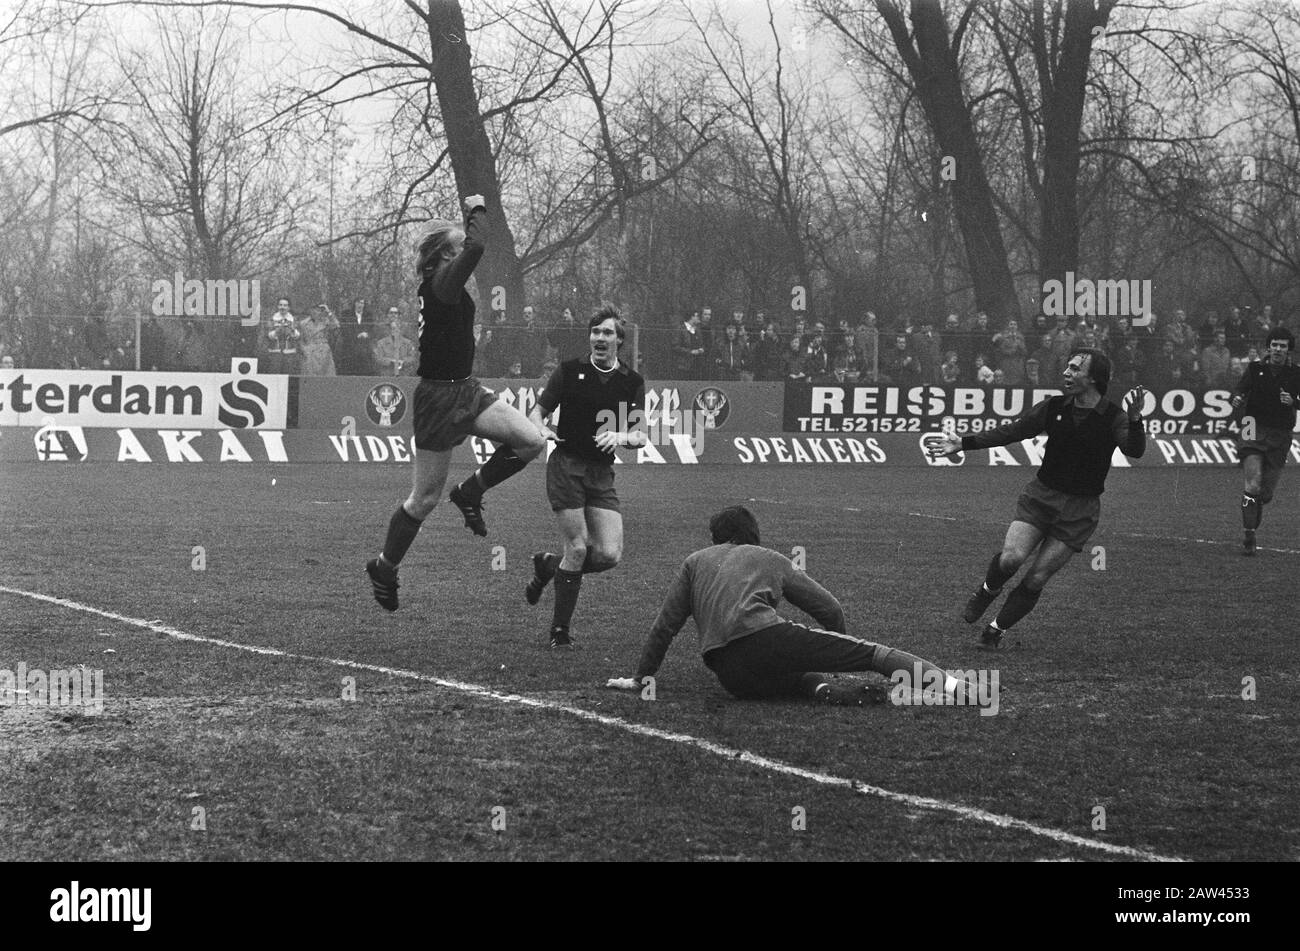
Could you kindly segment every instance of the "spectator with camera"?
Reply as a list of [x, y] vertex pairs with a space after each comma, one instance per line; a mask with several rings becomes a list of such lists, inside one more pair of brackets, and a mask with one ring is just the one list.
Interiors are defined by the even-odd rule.
[[265, 361], [264, 372], [275, 374], [297, 374], [299, 369], [299, 348], [298, 343], [301, 333], [297, 326], [297, 320], [290, 310], [290, 302], [288, 298], [280, 298], [276, 310], [264, 322]]
[[301, 373], [305, 376], [336, 376], [336, 366], [330, 340], [339, 331], [339, 322], [326, 305], [322, 303], [317, 306], [312, 314], [302, 320], [300, 329], [302, 354]]

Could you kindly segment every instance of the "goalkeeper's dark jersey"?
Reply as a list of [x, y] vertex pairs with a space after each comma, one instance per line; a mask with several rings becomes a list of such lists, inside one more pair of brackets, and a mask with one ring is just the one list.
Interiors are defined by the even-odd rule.
[[1254, 417], [1258, 426], [1293, 431], [1296, 419], [1296, 402], [1290, 406], [1283, 405], [1279, 394], [1284, 390], [1290, 393], [1294, 401], [1300, 401], [1300, 368], [1289, 363], [1275, 368], [1266, 361], [1251, 361], [1234, 391], [1246, 398], [1240, 410], [1241, 418]]
[[419, 288], [420, 321], [419, 326], [419, 347], [420, 357], [418, 375], [423, 378], [438, 380], [459, 380], [472, 376], [475, 351], [473, 332], [475, 303], [464, 287], [484, 252], [484, 238], [487, 228], [487, 214], [485, 208], [477, 207], [468, 216], [465, 227], [466, 237], [462, 251], [450, 263], [438, 267], [435, 278], [425, 277]]

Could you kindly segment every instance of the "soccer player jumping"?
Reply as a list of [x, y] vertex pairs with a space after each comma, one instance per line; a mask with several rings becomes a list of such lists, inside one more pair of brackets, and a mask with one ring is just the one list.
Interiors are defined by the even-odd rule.
[[[558, 443], [547, 463], [547, 494], [563, 537], [563, 554], [543, 552], [533, 556], [534, 574], [524, 593], [529, 604], [537, 604], [546, 585], [554, 578], [557, 587], [549, 641], [552, 648], [571, 647], [570, 625], [584, 574], [600, 572], [616, 567], [622, 557], [623, 527], [619, 500], [614, 487], [614, 447], [643, 447], [647, 439], [640, 423], [645, 400], [645, 383], [640, 374], [619, 361], [618, 352], [625, 335], [622, 319], [615, 307], [606, 304], [589, 320], [589, 355], [565, 361], [553, 372], [529, 416], [535, 427]], [[558, 432], [550, 432], [543, 421], [559, 406]]]
[[1300, 393], [1300, 368], [1290, 364], [1290, 353], [1295, 347], [1295, 337], [1289, 329], [1278, 327], [1269, 331], [1267, 339], [1267, 359], [1250, 363], [1235, 389], [1231, 405], [1242, 414], [1238, 438], [1238, 454], [1241, 459], [1245, 477], [1241, 508], [1244, 536], [1242, 554], [1249, 557], [1256, 555], [1256, 533], [1262, 517], [1262, 507], [1272, 499], [1291, 445]]
[[1020, 417], [993, 430], [961, 437], [947, 433], [930, 454], [936, 456], [1007, 445], [1047, 433], [1043, 462], [1034, 479], [1025, 487], [1000, 552], [990, 561], [985, 580], [966, 605], [962, 618], [968, 623], [976, 623], [1023, 564], [1030, 565], [1019, 585], [1011, 591], [992, 623], [987, 625], [976, 646], [986, 650], [1000, 648], [1004, 632], [1033, 610], [1046, 584], [1086, 543], [1097, 527], [1104, 484], [1116, 447], [1131, 458], [1140, 458], [1146, 449], [1145, 429], [1141, 424], [1144, 390], [1139, 384], [1127, 393], [1127, 414], [1105, 397], [1111, 374], [1110, 360], [1099, 350], [1078, 347], [1072, 351], [1064, 371], [1064, 394], [1041, 401]]
[[450, 500], [462, 512], [466, 525], [477, 535], [487, 535], [481, 511], [483, 492], [520, 471], [545, 448], [545, 438], [520, 411], [501, 401], [472, 375], [475, 347], [473, 332], [475, 305], [465, 286], [484, 252], [488, 216], [482, 195], [464, 198], [465, 226], [449, 221], [434, 221], [418, 247], [420, 380], [414, 396], [414, 430], [416, 447], [412, 491], [391, 517], [382, 553], [365, 565], [376, 601], [389, 612], [398, 609], [397, 567], [428, 516], [437, 505], [448, 474], [453, 449], [473, 433], [501, 444], [489, 460], [450, 493]]

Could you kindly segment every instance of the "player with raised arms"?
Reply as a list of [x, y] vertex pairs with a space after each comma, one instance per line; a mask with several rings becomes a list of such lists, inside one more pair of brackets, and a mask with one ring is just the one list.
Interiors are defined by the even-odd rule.
[[472, 375], [475, 346], [473, 332], [475, 305], [465, 286], [484, 252], [488, 223], [486, 204], [481, 194], [464, 198], [465, 224], [436, 219], [418, 244], [420, 380], [414, 398], [415, 455], [412, 492], [392, 515], [381, 555], [365, 564], [377, 602], [391, 612], [398, 608], [397, 568], [425, 520], [438, 503], [447, 477], [453, 449], [472, 434], [501, 443], [486, 463], [453, 490], [450, 497], [475, 535], [487, 535], [482, 515], [482, 493], [520, 471], [545, 448], [545, 437], [520, 411], [501, 401]]
[[1101, 495], [1116, 447], [1132, 459], [1143, 456], [1147, 444], [1142, 420], [1144, 388], [1138, 384], [1127, 394], [1128, 412], [1105, 398], [1111, 374], [1110, 360], [1098, 349], [1074, 348], [1064, 370], [1064, 394], [1040, 402], [1018, 418], [986, 432], [961, 437], [947, 432], [930, 452], [934, 457], [1007, 445], [1047, 433], [1042, 465], [1023, 491], [1000, 552], [994, 555], [983, 582], [964, 608], [963, 619], [969, 624], [977, 622], [1023, 564], [1029, 566], [1019, 585], [1011, 591], [994, 620], [986, 626], [976, 646], [987, 650], [1000, 648], [1004, 632], [1033, 610], [1047, 582], [1083, 547], [1098, 526]]
[[1295, 346], [1294, 334], [1284, 326], [1269, 330], [1266, 341], [1267, 359], [1249, 363], [1234, 391], [1232, 406], [1241, 416], [1237, 447], [1244, 471], [1244, 484], [1241, 507], [1244, 536], [1242, 554], [1249, 557], [1256, 555], [1256, 533], [1262, 517], [1262, 508], [1272, 500], [1291, 445], [1300, 393], [1300, 368], [1290, 363], [1290, 354]]
[[[570, 625], [585, 574], [607, 571], [621, 560], [624, 534], [619, 498], [614, 487], [614, 448], [645, 446], [644, 420], [645, 382], [641, 375], [618, 359], [625, 334], [624, 323], [617, 309], [606, 303], [589, 321], [589, 352], [587, 356], [564, 361], [553, 372], [529, 415], [531, 423], [557, 441], [547, 465], [547, 494], [564, 542], [562, 554], [543, 552], [533, 555], [534, 574], [524, 593], [529, 604], [537, 604], [546, 585], [554, 578], [557, 587], [549, 640], [551, 648], [571, 647]], [[556, 432], [550, 432], [544, 421], [558, 406], [560, 413]]]
[[[950, 703], [968, 704], [975, 700], [969, 682], [950, 675], [937, 666], [911, 653], [847, 635], [844, 611], [835, 597], [782, 554], [761, 546], [759, 526], [750, 510], [736, 505], [716, 513], [708, 524], [713, 545], [694, 552], [685, 559], [645, 642], [633, 677], [612, 678], [606, 686], [617, 689], [639, 689], [658, 671], [673, 639], [691, 616], [695, 619], [703, 660], [728, 692], [738, 699], [774, 699], [803, 696], [826, 703], [883, 703], [890, 693], [875, 685], [837, 688], [827, 680], [825, 673], [871, 671], [890, 677], [897, 685], [903, 673], [916, 690], [924, 683], [933, 683]], [[783, 599], [814, 617], [818, 627], [786, 620], [775, 610]]]

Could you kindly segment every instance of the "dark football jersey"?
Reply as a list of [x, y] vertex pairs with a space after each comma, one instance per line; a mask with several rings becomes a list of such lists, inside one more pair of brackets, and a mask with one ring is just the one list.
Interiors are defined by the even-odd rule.
[[418, 375], [423, 378], [438, 380], [460, 380], [472, 375], [475, 351], [473, 332], [475, 303], [464, 287], [484, 252], [483, 237], [487, 229], [486, 210], [479, 206], [470, 213], [465, 226], [466, 236], [462, 252], [449, 263], [438, 268], [433, 277], [426, 276], [419, 288], [419, 347], [420, 357]]
[[1284, 390], [1291, 394], [1293, 401], [1300, 401], [1300, 368], [1289, 363], [1275, 369], [1266, 361], [1251, 361], [1236, 388], [1235, 392], [1244, 395], [1246, 399], [1240, 410], [1241, 418], [1254, 417], [1259, 426], [1292, 430], [1296, 420], [1296, 403], [1289, 407], [1281, 404], [1280, 393]]
[[551, 375], [538, 401], [544, 415], [548, 415], [559, 405], [560, 417], [556, 432], [561, 441], [555, 451], [564, 451], [592, 461], [612, 462], [613, 456], [597, 447], [593, 439], [601, 429], [625, 431], [636, 418], [631, 414], [644, 412], [645, 384], [643, 377], [620, 362], [613, 370], [603, 371], [593, 365], [589, 356], [563, 362]]

